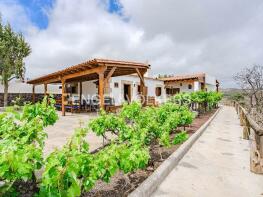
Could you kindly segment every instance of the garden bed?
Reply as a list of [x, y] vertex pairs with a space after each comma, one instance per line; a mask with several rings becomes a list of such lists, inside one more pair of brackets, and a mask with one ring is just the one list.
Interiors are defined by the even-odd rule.
[[[13, 146], [19, 147], [14, 151], [22, 150], [22, 154], [17, 155], [24, 158], [25, 153], [33, 153], [31, 154], [26, 154], [29, 163], [31, 167], [27, 177], [19, 172], [23, 172], [23, 165], [19, 165], [18, 172], [14, 172], [9, 169], [5, 175], [6, 179], [0, 179], [0, 184], [4, 192], [5, 196], [15, 196], [30, 197], [36, 194], [54, 196], [58, 194], [64, 196], [67, 192], [71, 192], [72, 196], [127, 196], [139, 186], [146, 179], [173, 153], [181, 146], [179, 145], [171, 145], [181, 143], [194, 133], [214, 114], [215, 110], [200, 115], [194, 119], [193, 113], [185, 106], [179, 106], [172, 103], [168, 103], [158, 108], [147, 108], [144, 112], [139, 104], [135, 102], [129, 105], [124, 106], [120, 114], [117, 116], [113, 114], [107, 114], [102, 111], [99, 117], [91, 121], [88, 126], [84, 128], [78, 128], [68, 142], [61, 150], [57, 150], [49, 156], [44, 165], [37, 167], [33, 162], [43, 162], [40, 157], [33, 158], [34, 155], [41, 155], [43, 145], [45, 138], [42, 137], [45, 133], [42, 126], [53, 125], [57, 118], [55, 111], [52, 105], [47, 105], [45, 99], [43, 103], [39, 103], [35, 105], [28, 105], [21, 114], [22, 120], [21, 124], [14, 124], [15, 116], [8, 116], [5, 113], [1, 120], [6, 127], [2, 128], [10, 128], [23, 134], [30, 128], [29, 134], [37, 132], [36, 138], [24, 138], [23, 143], [17, 143], [22, 140], [16, 140], [17, 134], [7, 141], [4, 134], [8, 134], [9, 129], [2, 135], [3, 139], [2, 152], [10, 151]], [[117, 141], [89, 153], [88, 142], [84, 139], [90, 129], [98, 135], [108, 140], [105, 136], [109, 132], [119, 136]], [[41, 168], [46, 170], [37, 181], [34, 177]], [[35, 144], [35, 140], [40, 140], [38, 149], [31, 149]], [[46, 112], [35, 118], [35, 112], [42, 111]], [[7, 182], [9, 173], [16, 177]], [[12, 167], [8, 159], [4, 164], [8, 167]], [[179, 126], [192, 124], [184, 128]], [[20, 181], [24, 179], [28, 179], [27, 182]], [[39, 126], [39, 119], [43, 121]], [[22, 129], [17, 128], [22, 125]], [[102, 180], [110, 183], [102, 182]]]
[[[172, 153], [178, 149], [180, 145], [173, 145], [168, 148], [160, 146], [157, 142], [153, 142], [150, 147], [150, 152], [151, 158], [149, 164], [147, 168], [142, 170], [137, 170], [136, 172], [130, 173], [126, 175], [120, 172], [116, 173], [111, 179], [110, 183], [106, 183], [102, 181], [98, 181], [93, 189], [88, 192], [83, 193], [81, 197], [86, 197], [97, 196], [104, 197], [102, 196], [109, 197], [115, 197], [122, 196], [120, 197], [126, 196], [134, 190], [146, 179], [160, 166], [163, 161], [169, 157]], [[206, 113], [207, 114], [202, 114], [198, 117], [194, 119], [193, 123], [188, 127], [185, 128], [190, 137], [194, 133], [214, 114], [216, 110], [211, 111]], [[175, 138], [173, 133], [170, 137], [171, 139]]]

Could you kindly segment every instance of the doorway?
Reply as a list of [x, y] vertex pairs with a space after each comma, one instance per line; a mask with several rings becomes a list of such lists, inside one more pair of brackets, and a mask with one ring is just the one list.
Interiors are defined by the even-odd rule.
[[124, 95], [123, 93], [124, 97], [124, 100], [129, 103], [131, 102], [131, 85], [129, 84], [124, 84]]

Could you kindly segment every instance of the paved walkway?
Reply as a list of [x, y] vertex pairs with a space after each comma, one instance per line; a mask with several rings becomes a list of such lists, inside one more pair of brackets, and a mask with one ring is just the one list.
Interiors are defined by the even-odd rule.
[[[62, 148], [73, 134], [75, 129], [81, 126], [79, 125], [86, 126], [90, 120], [96, 117], [97, 117], [97, 113], [66, 113], [66, 116], [61, 116], [61, 112], [58, 112], [59, 116], [59, 120], [53, 125], [46, 128], [45, 129], [48, 135], [48, 137], [45, 142], [44, 153], [45, 157], [46, 156], [52, 152], [55, 148]], [[94, 150], [97, 148], [101, 147], [103, 144], [103, 138], [101, 137], [96, 136], [96, 134], [92, 132], [88, 132], [86, 139], [88, 142], [90, 151]], [[109, 134], [106, 135], [110, 138], [114, 137]]]
[[223, 107], [223, 108], [206, 130], [180, 162], [176, 168], [169, 174], [153, 195], [155, 197], [233, 197], [250, 197], [263, 196], [263, 175], [257, 175], [249, 171], [249, 142], [241, 138], [242, 134], [242, 129], [239, 125], [239, 121], [233, 107]]

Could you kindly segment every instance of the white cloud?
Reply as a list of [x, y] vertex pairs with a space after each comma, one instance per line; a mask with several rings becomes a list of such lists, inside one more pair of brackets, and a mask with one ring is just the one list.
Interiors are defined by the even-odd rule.
[[[201, 0], [187, 0], [183, 1], [171, 0], [164, 1], [158, 0], [142, 0], [138, 1], [128, 0], [121, 0], [123, 7], [122, 16], [108, 13], [106, 4], [108, 0], [57, 0], [52, 9], [47, 11], [49, 19], [48, 29], [40, 30], [33, 25], [27, 16], [23, 7], [14, 3], [14, 1], [4, 1], [0, 3], [0, 9], [5, 19], [9, 20], [16, 28], [23, 31], [32, 48], [32, 54], [26, 59], [27, 69], [27, 75], [31, 77], [40, 76], [70, 65], [76, 64], [91, 58], [98, 57], [134, 60], [141, 61], [149, 61], [152, 66], [152, 73], [172, 73], [207, 72], [219, 78], [225, 86], [233, 86], [232, 75], [242, 67], [256, 63], [263, 63], [262, 57], [263, 53], [262, 47], [263, 43], [262, 35], [263, 31], [263, 4], [261, 0], [250, 1], [246, 0], [223, 0], [219, 1]], [[129, 20], [122, 20], [129, 17]]]
[[8, 22], [12, 24], [16, 31], [20, 31], [30, 33], [37, 31], [37, 28], [33, 26], [33, 25], [28, 18], [25, 9], [21, 5], [17, 4], [15, 0], [1, 0], [0, 3], [0, 13], [2, 16], [4, 20], [4, 22]]

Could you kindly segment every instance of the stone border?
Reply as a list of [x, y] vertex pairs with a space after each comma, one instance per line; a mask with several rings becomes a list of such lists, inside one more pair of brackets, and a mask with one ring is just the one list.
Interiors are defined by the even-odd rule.
[[167, 176], [174, 168], [188, 151], [196, 141], [202, 134], [216, 116], [220, 110], [222, 108], [220, 107], [211, 118], [198, 129], [188, 140], [184, 143], [171, 155], [154, 171], [152, 175], [145, 180], [140, 186], [131, 193], [130, 193], [128, 197], [150, 197], [151, 195], [163, 181]]

